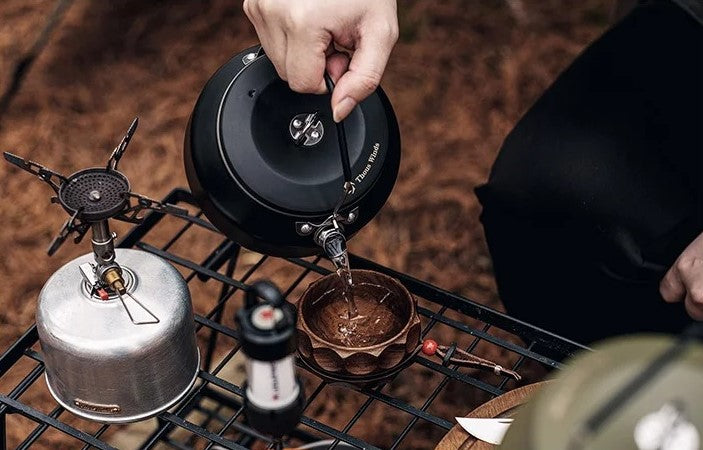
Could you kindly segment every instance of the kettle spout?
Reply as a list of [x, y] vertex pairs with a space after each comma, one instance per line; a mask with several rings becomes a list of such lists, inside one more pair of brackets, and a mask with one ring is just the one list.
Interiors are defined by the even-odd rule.
[[334, 265], [337, 273], [349, 273], [350, 268], [346, 243], [346, 239], [343, 233], [338, 228], [327, 228], [319, 231], [315, 236], [315, 242], [322, 247], [328, 257]]

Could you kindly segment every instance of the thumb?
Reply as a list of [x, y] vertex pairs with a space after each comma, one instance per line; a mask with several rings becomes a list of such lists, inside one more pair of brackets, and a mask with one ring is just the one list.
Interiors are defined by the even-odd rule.
[[361, 38], [354, 52], [347, 71], [338, 80], [331, 99], [334, 120], [338, 122], [346, 118], [355, 106], [375, 91], [379, 84], [393, 46], [397, 38], [397, 30], [389, 26], [387, 32], [363, 33]]
[[668, 270], [666, 274], [660, 282], [659, 290], [662, 297], [665, 301], [671, 303], [681, 301], [686, 294], [686, 289], [680, 276], [677, 267], [675, 266]]

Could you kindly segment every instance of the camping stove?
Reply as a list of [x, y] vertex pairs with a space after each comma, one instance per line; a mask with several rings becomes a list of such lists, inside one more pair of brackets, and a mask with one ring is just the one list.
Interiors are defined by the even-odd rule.
[[107, 423], [128, 422], [150, 417], [172, 406], [186, 394], [195, 381], [199, 364], [190, 294], [184, 279], [174, 267], [162, 259], [142, 251], [121, 249], [116, 252], [114, 242], [116, 235], [109, 230], [109, 218], [139, 224], [144, 210], [150, 210], [187, 217], [185, 210], [130, 192], [129, 180], [116, 168], [138, 124], [136, 118], [104, 167], [88, 168], [66, 177], [36, 163], [5, 152], [6, 160], [46, 182], [55, 192], [52, 202], [60, 204], [70, 216], [48, 250], [49, 255], [53, 255], [71, 234], [77, 244], [91, 230], [92, 253], [74, 259], [55, 272], [45, 284], [39, 296], [36, 319], [38, 334], [45, 360], [47, 386], [58, 403], [78, 416]]

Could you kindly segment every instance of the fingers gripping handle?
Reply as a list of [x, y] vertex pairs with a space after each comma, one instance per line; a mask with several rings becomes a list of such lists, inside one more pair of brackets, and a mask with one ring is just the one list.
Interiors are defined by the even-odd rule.
[[[341, 159], [345, 182], [345, 191], [350, 188], [346, 186], [350, 184], [353, 186], [349, 155], [344, 121], [336, 122], [336, 127], [338, 139], [338, 143]], [[329, 74], [325, 72], [324, 77], [327, 88], [331, 96], [334, 89], [334, 84]]]
[[[343, 120], [335, 123], [341, 160], [345, 183], [344, 186], [345, 197], [354, 193], [355, 186], [352, 180], [351, 164], [349, 155], [348, 146], [344, 122]], [[330, 95], [334, 92], [334, 83], [329, 73], [325, 72], [324, 75], [324, 80]], [[265, 55], [264, 47], [260, 47], [256, 53], [256, 58]]]

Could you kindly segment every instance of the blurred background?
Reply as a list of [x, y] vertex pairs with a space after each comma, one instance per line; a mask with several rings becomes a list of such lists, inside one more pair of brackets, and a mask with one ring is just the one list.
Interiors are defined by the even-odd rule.
[[[445, 0], [437, 1], [399, 0], [400, 36], [382, 83], [394, 106], [400, 124], [403, 154], [398, 183], [383, 211], [349, 244], [353, 252], [501, 310], [491, 271], [491, 265], [478, 218], [481, 211], [472, 190], [485, 181], [500, 144], [520, 116], [580, 51], [606, 29], [614, 9], [610, 0]], [[241, 0], [179, 1], [74, 1], [45, 43], [0, 120], [0, 149], [32, 159], [66, 175], [85, 167], [103, 164], [135, 115], [140, 117], [140, 126], [121, 165], [136, 192], [159, 199], [177, 186], [186, 186], [182, 155], [184, 130], [193, 105], [204, 83], [231, 55], [257, 42], [254, 31], [241, 10]], [[0, 350], [4, 350], [33, 322], [37, 294], [50, 274], [69, 260], [88, 251], [88, 241], [77, 246], [68, 241], [52, 259], [46, 256], [46, 248], [67, 217], [59, 206], [49, 204], [50, 188], [3, 162], [0, 167]], [[0, 92], [7, 90], [17, 63], [30, 51], [56, 4], [55, 0], [5, 0], [0, 3]], [[359, 406], [355, 398], [328, 398], [310, 414], [336, 426], [336, 418]], [[213, 290], [206, 285], [193, 289], [195, 311], [212, 307]], [[441, 438], [420, 428], [405, 445], [424, 449]], [[34, 425], [25, 419], [13, 418], [8, 423], [9, 437], [25, 435]], [[439, 403], [449, 417], [469, 410], [450, 394]], [[359, 436], [382, 433], [394, 420], [379, 410], [377, 416], [384, 425], [352, 431]], [[198, 254], [199, 247], [211, 249], [217, 238], [204, 236], [181, 250], [186, 254]], [[25, 394], [38, 405], [52, 402], [44, 388]], [[12, 373], [0, 379], [2, 393], [18, 381]], [[49, 446], [71, 448], [58, 435]], [[410, 389], [421, 377], [395, 389]], [[121, 223], [115, 230], [122, 235], [128, 227]], [[532, 382], [544, 374], [535, 373]]]

